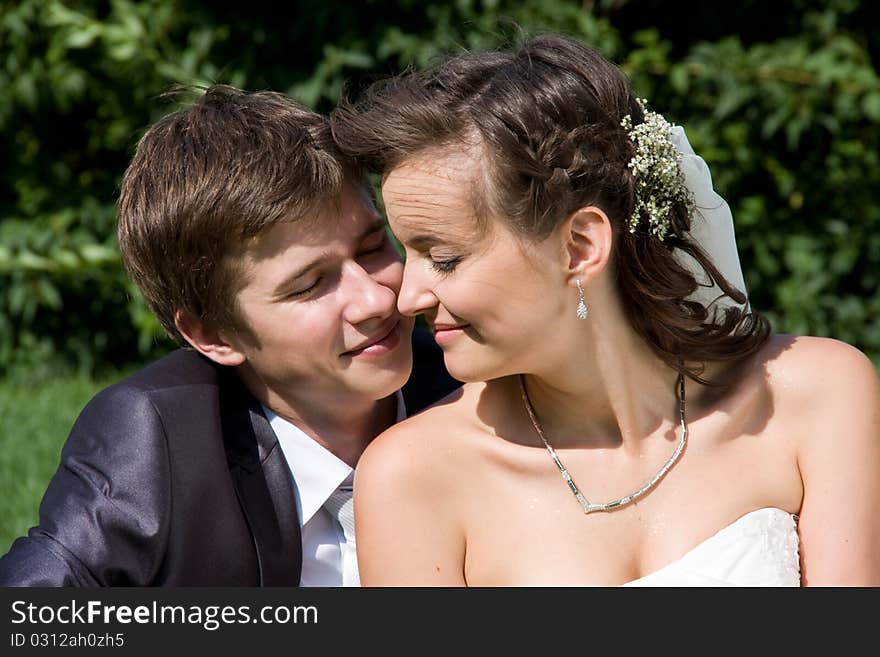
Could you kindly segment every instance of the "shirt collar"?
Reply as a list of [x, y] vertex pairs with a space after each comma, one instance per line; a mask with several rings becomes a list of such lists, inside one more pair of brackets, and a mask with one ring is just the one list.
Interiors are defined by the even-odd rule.
[[[304, 526], [324, 504], [333, 492], [347, 481], [351, 483], [354, 471], [350, 466], [310, 437], [295, 425], [263, 406], [263, 411], [277, 437], [291, 472], [298, 495], [300, 522]], [[397, 404], [397, 423], [406, 418], [406, 411], [402, 393], [398, 390], [396, 394]]]

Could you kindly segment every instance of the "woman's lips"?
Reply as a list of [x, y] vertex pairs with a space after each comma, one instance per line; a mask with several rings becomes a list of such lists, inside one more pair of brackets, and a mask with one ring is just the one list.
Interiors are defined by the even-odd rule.
[[465, 329], [470, 325], [445, 326], [441, 325], [434, 325], [434, 338], [438, 345], [442, 346], [445, 344], [449, 344], [465, 333]]

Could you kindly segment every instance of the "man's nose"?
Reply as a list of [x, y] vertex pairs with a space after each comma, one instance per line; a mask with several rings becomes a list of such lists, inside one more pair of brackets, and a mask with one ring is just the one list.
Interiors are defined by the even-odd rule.
[[350, 324], [358, 324], [376, 318], [384, 319], [389, 317], [395, 312], [396, 298], [394, 290], [376, 278], [357, 263], [353, 262], [345, 267], [343, 274], [344, 291], [347, 296], [345, 318]]

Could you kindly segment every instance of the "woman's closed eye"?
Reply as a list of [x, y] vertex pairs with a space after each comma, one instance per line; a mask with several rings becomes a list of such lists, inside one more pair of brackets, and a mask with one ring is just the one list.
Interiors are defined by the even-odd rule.
[[453, 272], [461, 260], [461, 256], [437, 256], [429, 255], [428, 258], [432, 269], [436, 272], [442, 274], [448, 274]]
[[428, 250], [427, 254], [428, 262], [433, 270], [439, 274], [451, 274], [461, 261], [462, 256], [448, 248], [434, 248]]

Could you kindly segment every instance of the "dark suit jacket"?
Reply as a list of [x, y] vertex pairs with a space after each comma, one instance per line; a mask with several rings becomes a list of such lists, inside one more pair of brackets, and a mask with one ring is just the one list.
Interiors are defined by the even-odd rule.
[[[296, 586], [300, 581], [302, 546], [291, 474], [276, 437], [257, 402], [244, 388], [233, 370], [217, 365], [193, 351], [178, 350], [96, 395], [80, 414], [63, 448], [60, 465], [41, 502], [39, 525], [14, 542], [8, 554], [0, 559], [0, 586]], [[414, 370], [403, 391], [407, 412], [415, 413], [460, 385], [445, 371], [440, 350], [427, 333], [414, 332]]]

